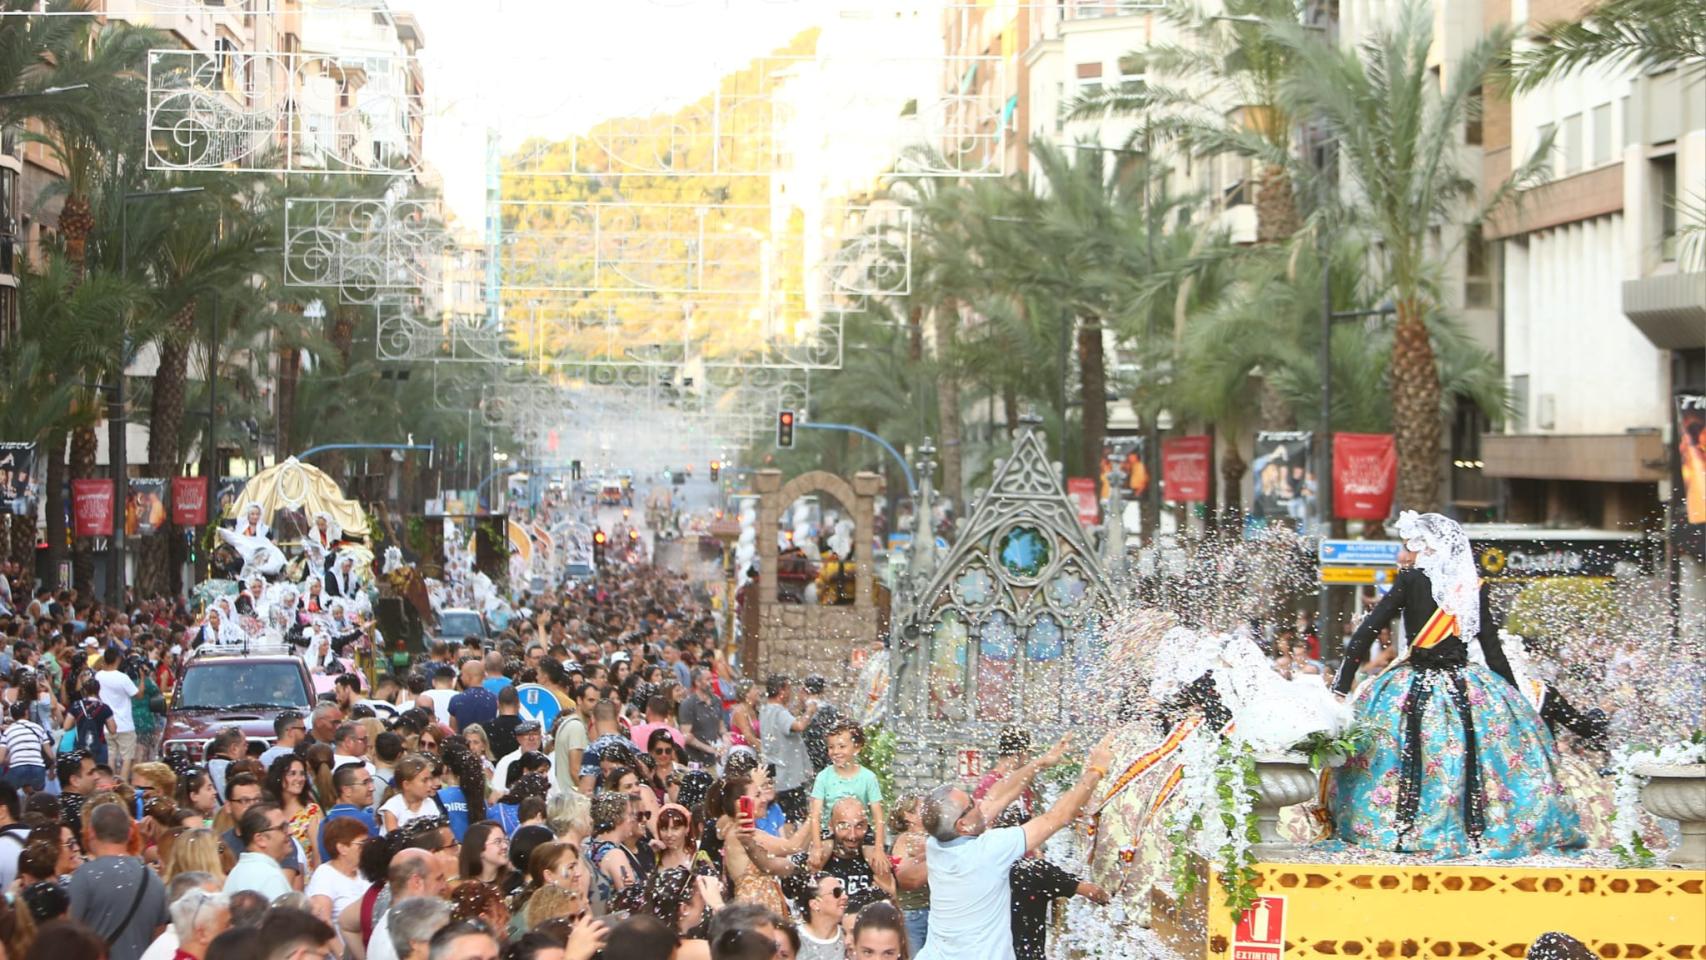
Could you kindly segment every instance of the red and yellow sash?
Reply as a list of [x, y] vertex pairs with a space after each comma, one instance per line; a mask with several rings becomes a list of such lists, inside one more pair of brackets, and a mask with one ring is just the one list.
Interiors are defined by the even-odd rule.
[[1412, 646], [1415, 649], [1428, 649], [1435, 646], [1451, 636], [1458, 635], [1461, 629], [1457, 617], [1448, 613], [1441, 608], [1437, 607], [1417, 636]]
[[1133, 781], [1172, 755], [1179, 747], [1202, 722], [1201, 716], [1190, 716], [1178, 723], [1162, 743], [1137, 757], [1126, 767], [1109, 787], [1095, 812], [1099, 813], [1109, 802]]

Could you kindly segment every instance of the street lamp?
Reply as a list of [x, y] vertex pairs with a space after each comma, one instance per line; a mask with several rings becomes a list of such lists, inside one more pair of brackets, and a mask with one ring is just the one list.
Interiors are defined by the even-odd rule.
[[[112, 393], [113, 413], [109, 420], [109, 454], [114, 480], [114, 499], [118, 506], [117, 517], [109, 551], [109, 602], [122, 610], [124, 599], [124, 566], [128, 467], [126, 436], [127, 420], [125, 408], [125, 369], [128, 365], [128, 318], [129, 308], [128, 301], [119, 328], [120, 348]], [[203, 192], [203, 187], [173, 187], [169, 189], [128, 193], [121, 198], [120, 215], [121, 238], [120, 253], [121, 277], [128, 277], [128, 209], [131, 202], [163, 197]]]

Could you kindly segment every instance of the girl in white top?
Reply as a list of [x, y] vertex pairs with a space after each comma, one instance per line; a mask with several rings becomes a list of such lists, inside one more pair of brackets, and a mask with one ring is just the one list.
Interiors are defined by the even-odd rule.
[[435, 795], [440, 786], [439, 779], [435, 774], [433, 761], [423, 755], [416, 754], [403, 758], [396, 767], [391, 796], [379, 808], [383, 832], [390, 833], [416, 819], [439, 816], [442, 812]]

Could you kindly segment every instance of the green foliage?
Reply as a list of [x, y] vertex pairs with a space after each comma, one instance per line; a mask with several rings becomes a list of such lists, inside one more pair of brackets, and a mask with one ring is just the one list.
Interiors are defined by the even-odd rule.
[[1293, 746], [1292, 751], [1309, 755], [1311, 769], [1317, 772], [1362, 753], [1373, 744], [1373, 728], [1358, 721], [1336, 735], [1321, 731], [1314, 732]]
[[859, 762], [876, 776], [882, 795], [890, 805], [898, 799], [894, 778], [895, 759], [898, 746], [898, 738], [896, 734], [879, 723], [865, 729], [866, 742], [859, 756]]
[[1589, 578], [1559, 577], [1539, 579], [1528, 584], [1512, 603], [1504, 624], [1506, 630], [1527, 638], [1555, 638], [1584, 635], [1613, 636], [1625, 626], [1614, 586], [1608, 582]]

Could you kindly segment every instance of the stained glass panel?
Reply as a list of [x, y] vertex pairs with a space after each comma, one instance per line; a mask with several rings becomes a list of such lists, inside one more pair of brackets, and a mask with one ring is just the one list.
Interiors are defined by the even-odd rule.
[[969, 632], [957, 610], [946, 608], [940, 612], [932, 630], [929, 693], [932, 715], [940, 719], [954, 719], [959, 716], [957, 708], [951, 712], [949, 708], [962, 703], [965, 694]]
[[1013, 717], [1013, 693], [1018, 635], [1010, 618], [1003, 611], [994, 611], [981, 623], [979, 630], [979, 657], [977, 667], [977, 689], [978, 719], [990, 721], [1007, 721]]

